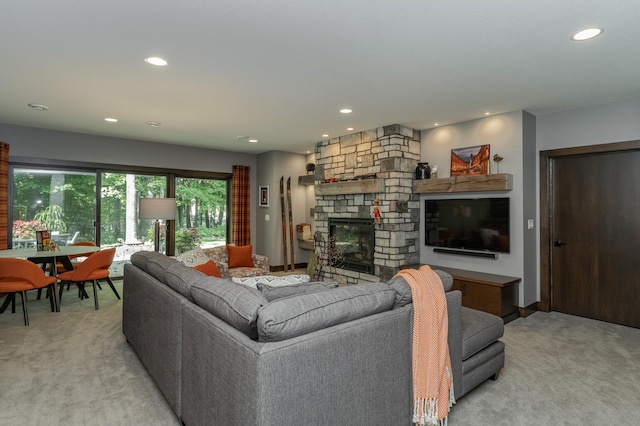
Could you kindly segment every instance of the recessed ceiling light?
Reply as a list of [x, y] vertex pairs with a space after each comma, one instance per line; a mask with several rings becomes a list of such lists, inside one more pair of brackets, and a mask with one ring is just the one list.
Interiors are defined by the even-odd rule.
[[47, 111], [48, 109], [48, 107], [44, 105], [40, 104], [33, 103], [29, 103], [28, 105], [31, 109], [39, 111]]
[[435, 126], [439, 126], [439, 123], [435, 122], [437, 123], [434, 123]]
[[600, 35], [604, 30], [601, 28], [597, 28], [593, 27], [595, 28], [590, 28], [582, 30], [573, 35], [571, 38], [574, 41], [582, 41], [586, 40], [591, 39]]
[[491, 114], [490, 112], [485, 112], [486, 117], [487, 116]]
[[353, 131], [355, 129], [353, 127], [349, 127], [345, 130], [349, 131]]
[[114, 123], [119, 121], [117, 120], [119, 119], [114, 118], [110, 118], [108, 117], [104, 119], [105, 121]]
[[149, 121], [145, 123], [148, 125], [148, 126], [156, 128], [161, 126], [161, 123], [154, 121]]
[[352, 113], [352, 109], [346, 108], [344, 108], [340, 110], [340, 113], [345, 114], [347, 114]]
[[323, 134], [322, 137], [329, 137], [329, 134]]
[[168, 65], [167, 61], [159, 57], [147, 57], [149, 58], [145, 58], [145, 62], [157, 66], [166, 66]]
[[248, 142], [252, 143], [256, 143], [259, 141], [256, 139], [249, 139]]

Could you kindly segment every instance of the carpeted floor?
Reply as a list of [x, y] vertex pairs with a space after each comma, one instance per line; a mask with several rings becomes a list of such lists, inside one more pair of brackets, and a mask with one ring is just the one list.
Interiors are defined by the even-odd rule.
[[[8, 312], [0, 316], [0, 424], [35, 425], [181, 425], [168, 406], [123, 336], [121, 330], [121, 303], [106, 285], [99, 293], [100, 311], [94, 311], [92, 298], [80, 302], [74, 291], [65, 291], [60, 313], [49, 313], [47, 300], [35, 300], [35, 293], [30, 297], [29, 308], [31, 326], [24, 327], [19, 302], [16, 314]], [[505, 326], [506, 364], [497, 381], [488, 381], [461, 399], [451, 410], [449, 426], [498, 425], [640, 425], [640, 330], [557, 313], [537, 313], [529, 317], [511, 322]], [[122, 283], [116, 280], [116, 286], [121, 293]], [[354, 425], [368, 422], [355, 420]]]

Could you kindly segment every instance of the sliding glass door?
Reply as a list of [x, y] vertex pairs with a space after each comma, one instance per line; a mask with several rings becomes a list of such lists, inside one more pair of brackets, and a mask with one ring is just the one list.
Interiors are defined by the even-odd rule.
[[91, 172], [60, 170], [50, 170], [38, 168], [14, 168], [12, 192], [12, 248], [35, 247], [35, 230], [49, 230], [56, 245], [65, 245], [80, 241], [95, 241], [96, 193], [96, 174]]
[[176, 196], [177, 209], [174, 235], [166, 235], [166, 226], [161, 227], [160, 248], [164, 253], [170, 242], [175, 242], [175, 254], [183, 253], [197, 247], [209, 247], [226, 244], [228, 228], [229, 179], [212, 173], [193, 173], [205, 177], [177, 176], [173, 173], [151, 174], [137, 171], [121, 170], [110, 171], [70, 169], [20, 166], [16, 165], [12, 170], [12, 191], [11, 195], [13, 231], [12, 243], [14, 248], [35, 246], [35, 231], [45, 229], [50, 231], [58, 246], [83, 241], [94, 241], [102, 247], [118, 247], [115, 260], [126, 260], [136, 251], [154, 249], [153, 233], [155, 220], [138, 220], [139, 198], [162, 198]]
[[[154, 222], [150, 220], [138, 220], [138, 208], [139, 198], [162, 198], [166, 196], [167, 176], [157, 176], [128, 173], [119, 173], [103, 172], [101, 176], [101, 185], [100, 246], [114, 245], [123, 246], [122, 255], [143, 249], [154, 249], [153, 232]], [[161, 232], [161, 237], [164, 248], [165, 232]]]
[[184, 253], [198, 246], [205, 248], [225, 244], [227, 239], [228, 189], [228, 180], [178, 177], [176, 181], [176, 191], [177, 213], [175, 235], [175, 248], [176, 254]]

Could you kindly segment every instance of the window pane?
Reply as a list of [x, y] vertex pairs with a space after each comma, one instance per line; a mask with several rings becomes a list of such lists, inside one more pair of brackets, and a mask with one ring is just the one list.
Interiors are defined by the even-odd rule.
[[13, 201], [12, 205], [13, 223], [13, 247], [18, 248], [35, 246], [35, 230], [49, 230], [56, 245], [64, 245], [80, 241], [95, 241], [95, 235], [94, 223], [95, 217], [95, 205], [96, 177], [95, 173], [19, 168], [15, 168], [13, 176]]
[[176, 178], [176, 185], [177, 217], [176, 219], [175, 244], [176, 255], [186, 252], [198, 246], [206, 248], [226, 244], [227, 216], [227, 181], [195, 178]]
[[[143, 250], [153, 250], [154, 244], [153, 240], [154, 220], [138, 220], [138, 208], [139, 198], [164, 198], [166, 191], [166, 177], [117, 173], [102, 173], [101, 203], [101, 246], [119, 246], [115, 260], [127, 260], [133, 252]], [[164, 252], [165, 231], [161, 231], [161, 247]]]

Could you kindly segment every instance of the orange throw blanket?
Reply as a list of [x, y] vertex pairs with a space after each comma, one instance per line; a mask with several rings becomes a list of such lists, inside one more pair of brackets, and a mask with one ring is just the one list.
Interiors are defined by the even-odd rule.
[[424, 265], [419, 270], [411, 269], [402, 270], [397, 274], [406, 280], [411, 289], [414, 313], [412, 365], [414, 406], [412, 422], [419, 425], [438, 425], [443, 426], [447, 424], [447, 418], [450, 408], [455, 402], [453, 394], [453, 381], [448, 344], [448, 326], [447, 305], [443, 285], [439, 276], [428, 266]]

